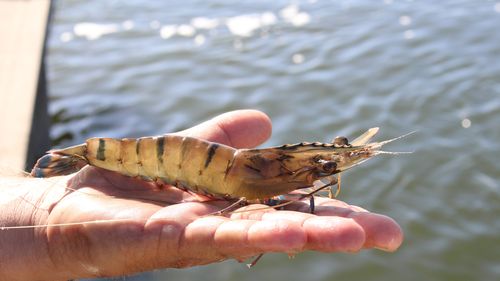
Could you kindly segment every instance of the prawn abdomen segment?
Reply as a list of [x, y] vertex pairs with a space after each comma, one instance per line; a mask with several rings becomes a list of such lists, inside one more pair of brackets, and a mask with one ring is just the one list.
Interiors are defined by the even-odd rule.
[[137, 176], [146, 180], [159, 181], [204, 194], [222, 196], [227, 193], [225, 178], [227, 167], [232, 160], [236, 149], [227, 146], [195, 138], [175, 135], [130, 139], [95, 138], [87, 140], [87, 159], [91, 165], [117, 172], [129, 176]]
[[123, 170], [121, 163], [123, 159], [120, 155], [121, 153], [123, 140], [110, 138], [91, 138], [86, 141], [87, 150], [85, 156], [90, 165], [102, 168], [108, 170], [119, 172], [126, 175], [131, 175]]
[[[231, 165], [237, 150], [231, 147], [221, 144], [206, 141], [190, 137], [182, 137], [181, 143], [178, 139], [171, 139], [177, 142], [175, 146], [178, 154], [176, 158], [178, 161], [173, 161], [165, 166], [166, 171], [170, 173], [177, 168], [177, 172], [166, 178], [172, 183], [177, 184], [178, 181], [188, 189], [203, 194], [218, 197], [232, 197], [230, 185], [226, 176], [227, 171]], [[164, 160], [168, 162], [168, 155]], [[177, 167], [171, 167], [176, 164], [177, 162]]]

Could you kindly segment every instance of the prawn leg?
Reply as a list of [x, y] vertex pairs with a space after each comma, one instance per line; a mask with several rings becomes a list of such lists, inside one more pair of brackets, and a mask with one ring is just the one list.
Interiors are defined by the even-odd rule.
[[223, 208], [223, 209], [213, 213], [209, 214], [210, 215], [223, 215], [231, 213], [231, 211], [239, 207], [247, 205], [247, 199], [245, 198], [241, 198], [227, 207]]
[[337, 198], [340, 193], [341, 189], [341, 174], [340, 172], [337, 176], [337, 186], [335, 192], [333, 190], [333, 184], [329, 190], [328, 188], [328, 197], [331, 199]]
[[262, 258], [264, 254], [260, 254], [250, 263], [246, 265], [248, 266], [246, 267], [251, 268], [256, 265], [258, 261]]

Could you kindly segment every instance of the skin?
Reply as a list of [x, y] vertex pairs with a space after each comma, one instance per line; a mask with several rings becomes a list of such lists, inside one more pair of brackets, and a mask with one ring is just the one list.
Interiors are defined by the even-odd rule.
[[[87, 167], [77, 173], [69, 176], [46, 179], [0, 177], [0, 226], [38, 225], [105, 220], [116, 220], [102, 223], [90, 223], [60, 227], [0, 230], [0, 280], [62, 280], [93, 277], [118, 276], [162, 268], [182, 268], [213, 263], [228, 259], [244, 260], [261, 253], [272, 252], [297, 253], [308, 250], [327, 252], [357, 252], [363, 249], [375, 248], [390, 252], [396, 250], [403, 242], [403, 234], [397, 223], [392, 219], [337, 200], [317, 198], [316, 214], [309, 214], [308, 204], [301, 202], [292, 203], [286, 210], [262, 209], [249, 212], [236, 212], [227, 216], [208, 215], [230, 205], [223, 201], [208, 201], [204, 198], [192, 195], [169, 186], [163, 187], [92, 167]], [[255, 147], [265, 141], [271, 134], [271, 124], [269, 118], [261, 112], [252, 110], [241, 110], [227, 113], [177, 134], [197, 137], [239, 148]], [[240, 208], [244, 210], [262, 207], [258, 204]]]

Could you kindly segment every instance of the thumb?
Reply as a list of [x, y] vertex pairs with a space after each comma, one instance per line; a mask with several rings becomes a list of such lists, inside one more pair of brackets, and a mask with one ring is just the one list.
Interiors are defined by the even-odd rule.
[[270, 137], [272, 129], [271, 121], [269, 117], [261, 111], [253, 110], [236, 110], [219, 115], [205, 122], [186, 130], [175, 133], [180, 135], [200, 138], [215, 142], [224, 144], [238, 148], [250, 148], [261, 144]]

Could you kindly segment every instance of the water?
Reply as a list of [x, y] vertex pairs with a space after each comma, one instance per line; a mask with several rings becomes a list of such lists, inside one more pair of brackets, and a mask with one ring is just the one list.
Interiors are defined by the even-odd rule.
[[381, 126], [380, 140], [417, 130], [417, 134], [390, 145], [393, 151], [416, 151], [410, 155], [378, 158], [352, 170], [343, 177], [343, 200], [395, 218], [405, 231], [405, 242], [398, 252], [390, 254], [372, 250], [354, 254], [304, 253], [289, 261], [285, 254], [266, 255], [252, 271], [233, 261], [191, 269], [157, 271], [125, 278], [129, 280], [191, 280], [209, 277], [220, 280], [344, 280], [423, 280], [500, 280], [500, 193], [498, 160], [500, 156], [500, 31], [500, 2], [488, 1], [242, 1], [235, 3], [223, 1], [57, 1], [48, 51], [48, 65], [51, 103], [50, 109], [54, 122], [51, 134], [56, 145], [67, 146], [93, 136], [130, 137], [159, 134], [184, 129], [226, 111], [242, 108], [255, 108], [266, 112], [273, 119], [273, 135], [266, 146], [303, 141], [328, 141], [336, 135], [355, 136], [369, 127]]

